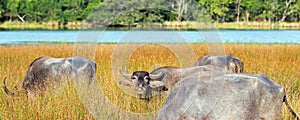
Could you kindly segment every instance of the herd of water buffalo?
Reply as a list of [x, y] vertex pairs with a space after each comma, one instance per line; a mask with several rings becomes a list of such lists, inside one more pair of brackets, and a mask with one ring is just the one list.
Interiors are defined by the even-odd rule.
[[[284, 102], [289, 110], [296, 119], [299, 120], [298, 115], [294, 112], [289, 104], [283, 87], [277, 84], [265, 75], [261, 74], [244, 74], [244, 63], [238, 58], [232, 55], [220, 56], [210, 54], [202, 57], [197, 61], [193, 67], [181, 68], [169, 66], [160, 67], [150, 72], [144, 71], [136, 71], [131, 74], [126, 73], [120, 70], [120, 74], [127, 80], [120, 80], [118, 84], [133, 87], [140, 99], [144, 99], [148, 101], [153, 97], [153, 92], [161, 93], [159, 92], [170, 91], [163, 106], [157, 115], [157, 119], [161, 120], [168, 119], [244, 119], [281, 119], [282, 102]], [[30, 64], [22, 84], [23, 91], [29, 96], [34, 96], [41, 91], [45, 91], [50, 84], [57, 83], [63, 79], [69, 79], [80, 78], [89, 84], [96, 79], [96, 63], [80, 57], [64, 58], [41, 57], [36, 59]], [[9, 95], [15, 95], [15, 93], [10, 91], [6, 86], [6, 78], [3, 79], [3, 90]]]

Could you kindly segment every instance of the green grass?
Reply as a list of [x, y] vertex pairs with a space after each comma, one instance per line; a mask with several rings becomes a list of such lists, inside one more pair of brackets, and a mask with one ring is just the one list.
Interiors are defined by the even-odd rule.
[[192, 22], [185, 21], [183, 22], [174, 21], [170, 22], [165, 22], [164, 24], [166, 28], [177, 29], [201, 29], [199, 30], [206, 29], [223, 29], [242, 30], [299, 30], [300, 28], [300, 24], [298, 23], [288, 23], [284, 22], [278, 23], [260, 22], [233, 22], [215, 23], [210, 23]]
[[[76, 30], [80, 30], [82, 27], [84, 23], [85, 22], [80, 21], [68, 22], [68, 24], [64, 25], [59, 24], [57, 21], [51, 21], [39, 23], [37, 22], [29, 22], [11, 21], [7, 21], [1, 24], [0, 23], [0, 28], [5, 29], [19, 30], [20, 29], [40, 30], [59, 30], [63, 29]], [[89, 27], [87, 24], [86, 27]]]
[[[163, 23], [151, 23], [144, 25], [143, 26], [144, 29], [151, 28], [152, 30], [156, 28], [159, 30], [163, 27], [164, 29], [175, 30], [197, 30], [195, 29], [201, 30], [222, 29], [244, 30], [299, 30], [300, 28], [300, 23], [298, 23], [292, 22], [294, 23], [280, 22], [273, 23], [265, 22], [235, 22], [213, 23], [198, 22], [182, 21], [183, 22], [176, 21], [167, 21]], [[5, 29], [12, 29], [16, 30], [21, 29], [32, 29], [34, 30], [39, 29], [54, 30], [67, 29], [72, 30], [89, 29], [93, 30], [98, 28], [89, 24], [84, 21], [77, 21], [69, 22], [65, 25], [61, 25], [56, 21], [50, 21], [41, 23], [33, 22], [8, 21], [5, 22], [1, 24], [0, 23], [0, 28]], [[106, 28], [108, 29], [119, 30], [128, 30], [128, 27], [114, 27], [110, 28]], [[138, 28], [142, 27], [142, 25], [137, 23], [136, 22]], [[101, 30], [104, 27], [100, 27]]]

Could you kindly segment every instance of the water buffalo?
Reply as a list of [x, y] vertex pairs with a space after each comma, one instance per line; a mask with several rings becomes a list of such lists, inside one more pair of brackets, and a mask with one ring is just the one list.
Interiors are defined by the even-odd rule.
[[299, 118], [296, 113], [292, 110], [287, 101], [285, 92], [283, 87], [274, 82], [266, 76], [261, 74], [233, 74], [223, 69], [215, 69], [211, 66], [200, 66], [206, 70], [198, 71], [181, 78], [172, 88], [162, 108], [157, 115], [157, 120], [202, 119], [216, 120], [223, 119], [245, 119], [249, 120], [260, 119], [281, 119], [282, 104], [284, 101], [288, 109], [292, 112], [293, 116]]
[[156, 69], [149, 73], [146, 71], [136, 71], [131, 74], [124, 73], [124, 72], [120, 70], [121, 75], [128, 80], [123, 80], [119, 81], [119, 84], [126, 86], [134, 86], [137, 94], [138, 94], [140, 98], [146, 98], [148, 101], [152, 96], [152, 92], [153, 90], [157, 92], [158, 94], [162, 91], [166, 91], [176, 84], [182, 78], [188, 75], [198, 71], [204, 71], [207, 69], [221, 69], [223, 68], [215, 67], [207, 68], [199, 66], [192, 67], [186, 68], [180, 68], [169, 66], [164, 66]]
[[[137, 94], [138, 94], [140, 98], [146, 98], [148, 101], [152, 93], [152, 88], [156, 88], [157, 85], [156, 84], [155, 80], [163, 76], [165, 74], [161, 72], [161, 73], [155, 75], [153, 74], [149, 74], [148, 72], [144, 71], [136, 71], [131, 74], [127, 74], [120, 70], [120, 73], [127, 79], [131, 79], [129, 80], [124, 80], [119, 82], [120, 84], [125, 85], [134, 86]], [[161, 86], [163, 85], [159, 85], [157, 86]]]
[[[22, 84], [22, 87], [27, 95], [30, 96], [35, 96], [36, 92], [39, 91], [45, 91], [47, 87], [48, 86], [54, 84], [60, 83], [64, 79], [75, 79], [73, 78], [84, 80], [89, 84], [93, 80], [95, 79], [96, 69], [96, 63], [92, 61], [79, 57], [65, 58], [40, 57], [40, 58], [35, 59], [30, 65], [28, 69]], [[6, 78], [4, 78], [3, 83], [3, 88], [6, 93], [10, 95], [14, 95], [15, 93], [9, 91], [5, 84]]]
[[232, 55], [221, 56], [217, 56], [210, 54], [203, 56], [196, 61], [195, 66], [211, 65], [215, 65], [216, 66], [225, 68], [229, 71], [233, 73], [243, 73], [244, 69], [244, 63], [238, 58]]

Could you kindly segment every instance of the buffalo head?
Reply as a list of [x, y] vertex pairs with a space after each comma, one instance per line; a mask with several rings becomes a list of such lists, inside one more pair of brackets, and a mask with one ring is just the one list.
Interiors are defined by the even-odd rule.
[[128, 80], [123, 80], [119, 82], [119, 84], [129, 86], [134, 86], [135, 89], [138, 95], [140, 95], [140, 99], [142, 95], [145, 95], [145, 98], [147, 98], [151, 96], [151, 92], [152, 88], [156, 88], [164, 86], [162, 81], [160, 81], [156, 80], [159, 79], [164, 76], [164, 72], [161, 72], [157, 74], [149, 74], [148, 72], [144, 71], [136, 71], [131, 74], [124, 73], [121, 69], [120, 72], [120, 74], [125, 78]]

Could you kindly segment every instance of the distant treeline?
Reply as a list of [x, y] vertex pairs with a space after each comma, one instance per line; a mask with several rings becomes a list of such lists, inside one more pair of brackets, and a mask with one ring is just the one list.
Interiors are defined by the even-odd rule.
[[[89, 21], [106, 21], [113, 25], [131, 25], [135, 23], [152, 22], [178, 21], [185, 21], [184, 16], [187, 15], [191, 16], [195, 14], [201, 14], [205, 13], [205, 16], [209, 16], [212, 22], [241, 22], [256, 21], [279, 22], [299, 22], [300, 14], [300, 0], [150, 0], [131, 0], [126, 2], [119, 0], [41, 0], [0, 0], [0, 22], [10, 21], [33, 22], [37, 22], [37, 23], [53, 21], [63, 25], [69, 22], [88, 20]], [[101, 8], [110, 8], [113, 10], [114, 7], [122, 8], [130, 8], [127, 6], [133, 6], [136, 4], [143, 4], [147, 2], [150, 4], [170, 4], [171, 8], [167, 10], [157, 9], [146, 9], [132, 10], [124, 14], [120, 14], [118, 18], [114, 18], [112, 22], [110, 17], [105, 16], [106, 11], [101, 12]], [[189, 9], [192, 5], [198, 5], [201, 12], [200, 13], [196, 13]], [[99, 10], [101, 14], [90, 15], [94, 10]], [[197, 21], [197, 18], [190, 19]]]

